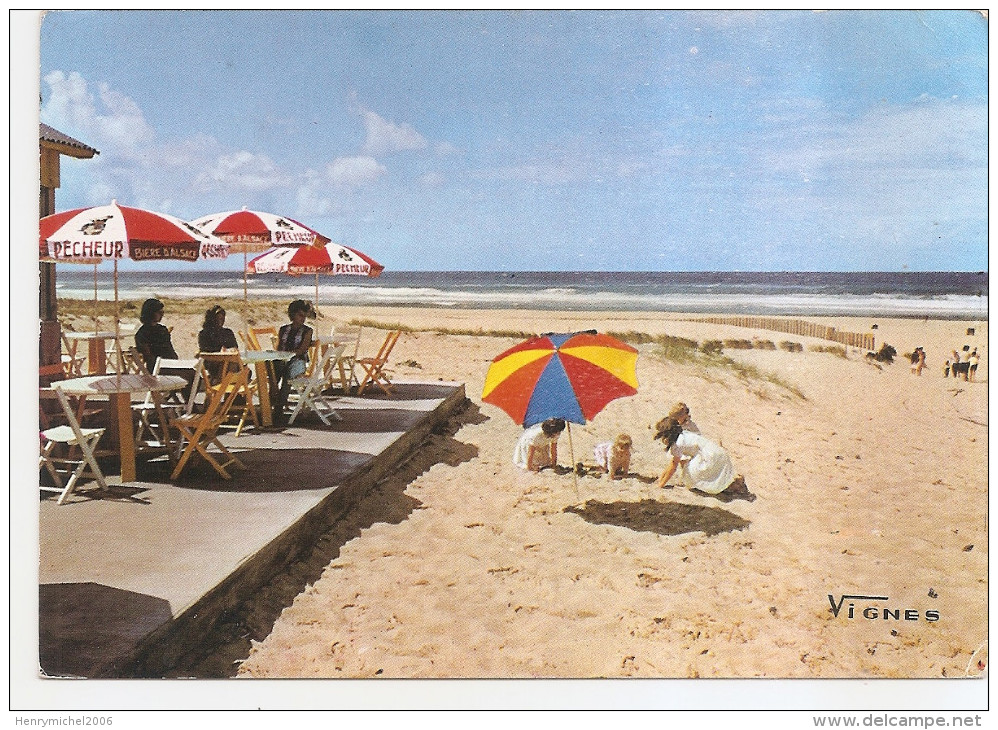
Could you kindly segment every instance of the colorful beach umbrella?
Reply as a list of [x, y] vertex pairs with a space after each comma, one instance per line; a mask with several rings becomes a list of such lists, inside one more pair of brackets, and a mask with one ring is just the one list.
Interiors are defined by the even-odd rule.
[[274, 248], [248, 262], [247, 271], [252, 274], [263, 273], [282, 273], [294, 276], [315, 274], [316, 299], [315, 303], [318, 307], [318, 274], [378, 277], [385, 268], [368, 256], [354, 249], [335, 243], [329, 242], [321, 245], [305, 245], [292, 248], [284, 247]]
[[107, 259], [114, 260], [115, 335], [119, 333], [117, 260], [126, 258], [140, 262], [166, 260], [190, 261], [225, 258], [230, 250], [227, 243], [172, 215], [119, 205], [114, 199], [110, 204], [61, 212], [39, 219], [39, 255], [42, 260], [60, 263], [92, 263]]
[[587, 331], [567, 334], [547, 334], [532, 338], [511, 348], [494, 358], [487, 373], [483, 393], [483, 401], [499, 407], [509, 414], [515, 423], [530, 426], [551, 418], [561, 418], [570, 423], [584, 424], [595, 416], [612, 400], [636, 394], [638, 385], [636, 373], [637, 349], [608, 335]]
[[318, 232], [291, 218], [271, 213], [251, 210], [244, 207], [240, 210], [227, 211], [213, 214], [196, 219], [193, 224], [199, 228], [224, 240], [230, 244], [232, 253], [243, 253], [244, 260], [243, 271], [244, 293], [244, 303], [248, 301], [247, 278], [247, 254], [263, 252], [272, 247], [288, 246], [293, 247], [325, 243], [331, 240]]

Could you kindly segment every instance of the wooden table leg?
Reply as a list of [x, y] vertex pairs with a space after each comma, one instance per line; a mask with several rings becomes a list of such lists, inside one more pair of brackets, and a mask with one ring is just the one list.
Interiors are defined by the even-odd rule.
[[269, 377], [266, 366], [266, 362], [256, 362], [255, 367], [261, 413], [262, 427], [272, 427], [272, 411], [269, 393]]
[[113, 393], [109, 396], [112, 412], [110, 421], [112, 441], [118, 445], [120, 459], [121, 479], [123, 483], [136, 481], [136, 458], [134, 436], [132, 429], [132, 418], [131, 397], [130, 393]]
[[103, 338], [92, 338], [89, 340], [88, 359], [88, 371], [90, 375], [99, 374], [106, 374], [106, 350], [105, 343]]

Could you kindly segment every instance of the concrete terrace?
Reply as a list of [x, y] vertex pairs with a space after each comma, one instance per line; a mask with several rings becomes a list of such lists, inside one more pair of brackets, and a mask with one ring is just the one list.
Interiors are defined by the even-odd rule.
[[103, 498], [90, 498], [85, 491], [59, 506], [50, 497], [40, 500], [39, 659], [43, 675], [86, 677], [163, 677], [200, 642], [204, 642], [222, 618], [245, 601], [311, 545], [370, 488], [404, 462], [435, 428], [467, 405], [463, 383], [399, 383], [394, 398], [379, 394], [340, 398], [335, 405], [344, 420], [325, 426], [313, 416], [282, 430], [245, 431], [238, 439], [228, 433], [220, 438], [249, 468], [234, 471], [232, 481], [224, 481], [198, 457], [175, 484], [168, 481], [169, 463], [152, 461], [140, 467], [140, 482], [115, 486]]

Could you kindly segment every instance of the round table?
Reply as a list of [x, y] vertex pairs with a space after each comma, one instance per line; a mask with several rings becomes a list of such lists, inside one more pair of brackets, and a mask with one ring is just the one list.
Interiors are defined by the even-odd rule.
[[[136, 481], [136, 450], [132, 425], [131, 397], [133, 393], [151, 392], [156, 409], [161, 413], [160, 393], [179, 390], [187, 386], [187, 382], [183, 377], [163, 375], [118, 374], [89, 376], [53, 382], [52, 386], [68, 394], [81, 396], [108, 395], [112, 411], [109, 431], [120, 455], [122, 483]], [[164, 425], [164, 438], [168, 438], [168, 430]]]

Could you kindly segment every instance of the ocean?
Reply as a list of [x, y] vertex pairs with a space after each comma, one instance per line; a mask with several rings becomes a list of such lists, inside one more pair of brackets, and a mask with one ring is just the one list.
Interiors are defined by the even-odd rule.
[[[986, 320], [988, 315], [988, 272], [468, 272], [388, 271], [375, 279], [341, 276], [318, 276], [319, 304], [492, 309], [532, 309], [582, 311], [647, 311], [804, 316], [868, 316]], [[207, 297], [229, 302], [243, 297], [243, 278], [240, 271], [177, 270], [171, 271], [119, 272], [119, 297], [123, 299]], [[292, 277], [274, 274], [248, 277], [248, 297], [272, 299], [315, 298], [315, 276]], [[93, 267], [60, 265], [57, 274], [57, 295], [64, 298], [92, 299], [95, 292]], [[113, 298], [112, 274], [101, 270], [97, 280], [99, 299]]]

